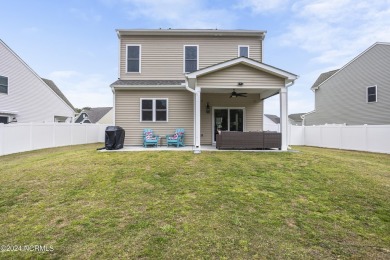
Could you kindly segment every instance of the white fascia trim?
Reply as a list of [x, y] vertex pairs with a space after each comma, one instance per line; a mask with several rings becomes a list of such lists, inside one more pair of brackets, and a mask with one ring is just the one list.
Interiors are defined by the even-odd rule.
[[197, 71], [186, 75], [187, 78], [196, 78], [199, 76], [219, 70], [231, 66], [241, 63], [243, 63], [249, 66], [253, 67], [257, 69], [262, 70], [280, 77], [288, 79], [289, 81], [293, 81], [297, 79], [299, 77], [298, 76], [276, 68], [270, 66], [250, 59], [243, 57], [239, 57], [239, 58], [219, 64], [203, 69]]
[[0, 110], [0, 114], [15, 115], [16, 115], [20, 112], [16, 111], [4, 110]]
[[115, 92], [115, 89], [119, 89], [138, 90], [181, 90], [179, 89], [183, 90], [187, 87], [184, 85], [163, 85], [165, 86], [157, 85], [111, 85], [111, 87]]
[[263, 30], [225, 30], [203, 29], [161, 29], [157, 30], [151, 29], [116, 29], [117, 35], [119, 39], [121, 36], [142, 35], [170, 35], [193, 36], [207, 35], [212, 36], [238, 36], [240, 37], [245, 36], [249, 36], [260, 37], [264, 38], [267, 31]]

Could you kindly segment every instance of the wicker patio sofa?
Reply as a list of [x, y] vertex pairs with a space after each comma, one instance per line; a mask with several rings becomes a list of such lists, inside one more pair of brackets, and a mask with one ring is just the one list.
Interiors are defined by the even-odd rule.
[[269, 149], [274, 148], [281, 149], [281, 134], [276, 132], [246, 132], [226, 131], [222, 131], [221, 133], [216, 135], [216, 149], [235, 149], [242, 150]]

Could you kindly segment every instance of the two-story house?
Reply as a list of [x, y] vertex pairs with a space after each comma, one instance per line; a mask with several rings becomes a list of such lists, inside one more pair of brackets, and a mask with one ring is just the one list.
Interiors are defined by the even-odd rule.
[[298, 77], [291, 73], [263, 63], [263, 42], [266, 32], [249, 30], [163, 30], [117, 30], [119, 41], [119, 79], [110, 85], [114, 94], [114, 114], [115, 124], [124, 128], [126, 132], [125, 145], [142, 145], [142, 129], [151, 127], [158, 135], [172, 134], [175, 128], [184, 128], [186, 132], [185, 144], [194, 146], [194, 152], [200, 152], [201, 145], [211, 145], [215, 143], [217, 130], [234, 131], [263, 131], [263, 107], [265, 99], [274, 95], [280, 93], [282, 145], [282, 150], [287, 150], [287, 89]]
[[0, 123], [27, 123], [36, 122], [40, 123], [45, 122], [72, 122], [74, 117], [74, 107], [56, 85], [53, 81], [41, 78], [13, 51], [0, 39]]
[[340, 69], [322, 73], [315, 82], [311, 88], [315, 95], [315, 110], [305, 115], [304, 116], [304, 125], [342, 124], [353, 125], [379, 125], [390, 124], [390, 43], [376, 43], [370, 47]]

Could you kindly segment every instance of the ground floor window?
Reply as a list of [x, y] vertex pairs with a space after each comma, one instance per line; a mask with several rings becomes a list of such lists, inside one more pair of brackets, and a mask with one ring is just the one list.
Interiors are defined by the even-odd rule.
[[213, 137], [215, 138], [213, 140], [215, 143], [216, 139], [216, 134], [220, 131], [244, 131], [244, 109], [242, 108], [215, 108], [213, 111], [213, 117], [214, 133]]
[[0, 116], [0, 123], [7, 124], [8, 124], [8, 120], [9, 118], [4, 116]]
[[167, 122], [168, 120], [168, 99], [161, 99], [155, 98], [153, 99], [141, 99], [140, 106], [140, 118], [141, 122]]

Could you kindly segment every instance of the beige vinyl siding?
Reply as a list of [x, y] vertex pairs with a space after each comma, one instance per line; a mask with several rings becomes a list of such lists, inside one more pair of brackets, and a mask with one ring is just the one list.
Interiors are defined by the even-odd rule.
[[[229, 98], [230, 94], [226, 93], [201, 93], [201, 145], [208, 145], [212, 144], [212, 107], [227, 107], [231, 108], [236, 107], [245, 107], [245, 123], [244, 127], [245, 131], [262, 131], [263, 127], [263, 102], [259, 98], [259, 94], [248, 94], [248, 97]], [[206, 112], [206, 108], [207, 102], [210, 104], [211, 111], [208, 115]]]
[[[125, 138], [125, 145], [142, 145], [143, 143], [142, 136], [144, 128], [152, 128], [157, 135], [173, 134], [176, 128], [185, 128], [185, 145], [193, 145], [193, 128], [194, 124], [193, 111], [193, 94], [185, 90], [179, 90], [175, 91], [165, 90], [158, 91], [150, 90], [141, 91], [137, 90], [116, 90], [115, 99], [116, 108], [115, 113], [115, 124], [124, 128], [126, 137]], [[168, 99], [168, 122], [140, 122], [140, 98], [155, 98]], [[165, 139], [164, 139], [162, 144], [166, 144]]]
[[0, 93], [0, 110], [16, 111], [17, 112], [16, 118], [19, 123], [31, 123], [54, 122], [54, 116], [74, 117], [74, 110], [62, 100], [37, 74], [6, 45], [0, 40], [0, 76], [8, 77], [8, 94]]
[[271, 87], [280, 87], [284, 86], [284, 79], [251, 67], [243, 64], [240, 64], [212, 73], [206, 75], [198, 78], [197, 83], [198, 86], [212, 86], [217, 88], [220, 87], [234, 87], [241, 88], [237, 84], [238, 82], [242, 82], [245, 84], [241, 87], [260, 87], [266, 88]]
[[[238, 57], [238, 45], [248, 45], [250, 48], [250, 58], [262, 62], [262, 41], [260, 37], [252, 37], [246, 36], [242, 37], [232, 36], [198, 36], [194, 37], [186, 36], [123, 36], [120, 41], [120, 78], [124, 80], [129, 79], [146, 79], [151, 80], [156, 79], [160, 80], [165, 79], [184, 79], [183, 62], [184, 45], [199, 45], [199, 69], [200, 69]], [[126, 73], [126, 44], [137, 44], [141, 45], [142, 52], [141, 57], [141, 73]]]
[[[376, 124], [390, 124], [390, 45], [378, 44], [363, 54], [326, 81], [320, 87], [315, 93], [315, 112], [305, 116], [305, 125], [340, 124], [345, 123], [349, 125]], [[367, 103], [366, 95], [368, 86], [373, 86], [377, 84], [377, 102]]]

